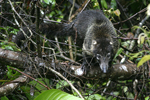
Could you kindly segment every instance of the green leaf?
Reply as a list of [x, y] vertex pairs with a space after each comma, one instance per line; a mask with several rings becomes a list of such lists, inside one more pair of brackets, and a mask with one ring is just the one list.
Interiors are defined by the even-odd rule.
[[33, 97], [31, 94], [30, 96], [30, 93], [31, 87], [29, 86], [22, 86], [20, 87], [21, 91], [23, 91], [26, 96], [28, 99], [28, 100], [32, 100], [36, 97], [41, 93], [40, 91], [36, 91], [35, 89]]
[[145, 40], [145, 39], [147, 36], [145, 33], [141, 33], [138, 37], [138, 42], [137, 40], [138, 44], [143, 44]]
[[15, 68], [7, 65], [7, 69], [8, 69], [7, 73], [7, 77], [11, 80], [12, 80], [19, 76], [21, 74], [19, 72], [11, 69], [9, 68]]
[[150, 98], [148, 95], [146, 98], [145, 96], [145, 100], [149, 100]]
[[117, 0], [111, 0], [111, 8], [116, 9], [117, 6], [116, 1]]
[[[43, 1], [47, 4], [51, 4], [50, 3], [54, 5], [55, 4], [55, 0], [45, 0]], [[41, 1], [42, 3], [42, 0]]]
[[135, 30], [139, 28], [142, 32], [143, 30], [143, 33], [147, 33], [147, 31], [145, 29], [138, 26], [133, 26], [132, 29]]
[[[69, 86], [69, 85], [66, 81], [62, 80], [63, 81], [59, 81], [56, 85], [56, 89], [63, 88], [61, 87]], [[75, 82], [71, 81], [69, 81], [73, 84]]]
[[126, 85], [123, 89], [124, 92], [128, 98], [134, 98], [133, 94], [130, 92], [128, 92], [128, 87]]
[[[32, 80], [34, 81], [32, 81], [28, 84], [35, 86], [33, 87], [36, 87], [36, 89], [41, 91], [42, 89], [44, 91], [48, 89], [36, 81]], [[37, 78], [37, 80], [45, 85], [50, 86], [49, 85], [49, 79], [45, 78], [44, 79], [40, 78]], [[45, 83], [46, 83], [47, 84], [45, 84]]]
[[95, 95], [88, 96], [87, 99], [88, 100], [106, 100], [106, 98], [98, 94], [93, 94]]
[[127, 46], [128, 48], [130, 43], [131, 45], [131, 41], [127, 41], [125, 42], [121, 42], [121, 45], [127, 48]]
[[2, 96], [0, 100], [10, 100], [5, 96], [3, 98]]
[[143, 44], [145, 40], [145, 37], [141, 37], [141, 44]]
[[150, 51], [143, 50], [137, 53], [132, 53], [130, 54], [130, 58], [128, 59], [133, 60], [135, 58], [140, 59], [141, 59], [141, 58], [144, 53], [144, 52], [149, 53], [150, 53]]
[[138, 62], [137, 67], [141, 66], [142, 64], [149, 60], [150, 60], [150, 55], [144, 55], [146, 56], [142, 57], [142, 59]]
[[35, 98], [34, 100], [83, 100], [79, 98], [64, 92], [56, 89], [51, 89], [46, 91], [45, 91]]
[[124, 49], [120, 48], [119, 49], [115, 55], [114, 59], [120, 54], [121, 54], [123, 50]]
[[13, 52], [13, 48], [11, 46], [7, 45], [6, 45], [1, 48], [8, 50], [12, 50]]
[[142, 53], [140, 52], [136, 53], [133, 53], [133, 56], [132, 56], [128, 59], [133, 60], [134, 58], [138, 58], [138, 56]]
[[146, 7], [147, 3], [146, 5], [146, 0], [143, 0], [143, 3]]
[[128, 87], [125, 86], [123, 89], [124, 92], [127, 92], [128, 88]]
[[49, 0], [44, 0], [45, 3], [48, 4], [50, 3]]
[[101, 3], [102, 7], [106, 8], [107, 9], [108, 8], [107, 3], [105, 0], [101, 0]]
[[17, 29], [12, 29], [14, 30], [10, 31], [10, 33], [16, 34], [16, 36], [19, 30]]

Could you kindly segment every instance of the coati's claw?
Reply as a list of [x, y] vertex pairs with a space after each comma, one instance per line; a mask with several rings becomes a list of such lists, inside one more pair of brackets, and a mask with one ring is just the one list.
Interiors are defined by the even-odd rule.
[[87, 64], [84, 62], [83, 61], [81, 68], [83, 71], [85, 76], [87, 74], [86, 70], [87, 72]]

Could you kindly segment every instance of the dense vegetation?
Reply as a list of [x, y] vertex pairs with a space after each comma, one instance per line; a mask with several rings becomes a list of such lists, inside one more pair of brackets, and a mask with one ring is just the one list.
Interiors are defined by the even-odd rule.
[[[138, 99], [143, 100], [143, 99], [148, 100], [150, 93], [150, 50], [150, 4], [149, 6], [150, 0], [1, 0], [0, 3], [1, 12], [0, 15], [0, 47], [0, 79], [1, 84], [0, 91], [1, 100], [32, 100], [36, 98], [36, 100], [42, 99], [42, 98], [51, 100], [60, 99], [74, 99], [76, 100], [82, 98], [89, 100], [113, 100], [123, 100], [125, 99], [134, 100]], [[40, 33], [36, 27], [37, 34], [32, 35], [31, 39], [27, 38], [23, 43], [21, 48], [11, 41], [20, 29], [21, 30], [24, 27], [31, 27], [34, 23], [37, 27], [41, 22], [58, 24], [63, 23], [68, 23], [72, 21], [81, 11], [89, 9], [100, 9], [104, 12], [105, 16], [111, 20], [116, 30], [118, 37], [113, 37], [120, 40], [120, 47], [112, 63], [114, 64], [121, 63], [132, 64], [132, 65], [136, 64], [136, 68], [138, 73], [126, 73], [129, 75], [123, 74], [126, 72], [122, 72], [124, 77], [133, 76], [128, 78], [122, 78], [120, 81], [117, 77], [112, 79], [109, 77], [101, 78], [101, 76], [96, 76], [94, 72], [92, 73], [93, 77], [94, 75], [97, 77], [88, 78], [88, 76], [81, 77], [75, 76], [69, 67], [72, 66], [78, 66], [82, 61], [82, 48], [76, 47], [74, 41], [70, 37], [62, 36], [61, 38], [53, 37], [50, 39], [46, 39], [45, 35], [36, 35]], [[41, 61], [46, 61], [50, 66], [43, 67], [43, 62]], [[7, 85], [13, 83], [12, 89]], [[26, 78], [23, 82], [22, 74]], [[115, 70], [114, 70], [115, 74], [120, 74]], [[35, 46], [34, 50], [30, 48]], [[2, 49], [9, 50], [5, 52]], [[34, 41], [35, 45], [31, 45]], [[126, 66], [130, 68], [130, 64]], [[9, 90], [9, 92], [4, 90]], [[118, 76], [113, 74], [111, 75]], [[17, 78], [21, 78], [21, 80]]]

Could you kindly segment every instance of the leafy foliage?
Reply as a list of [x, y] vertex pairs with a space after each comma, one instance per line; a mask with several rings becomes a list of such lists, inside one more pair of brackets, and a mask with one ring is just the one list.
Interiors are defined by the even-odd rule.
[[145, 62], [150, 60], [150, 55], [146, 55], [143, 57], [142, 58], [138, 63], [137, 67], [142, 66], [140, 65], [144, 65], [142, 64], [145, 63]]
[[19, 76], [21, 74], [17, 71], [15, 71], [9, 68], [11, 67], [7, 65], [7, 70], [8, 68], [7, 75], [8, 79], [12, 80]]
[[[98, 9], [102, 8], [104, 13], [113, 23], [118, 33], [118, 38], [121, 38], [121, 47], [115, 55], [113, 63], [119, 63], [124, 56], [127, 63], [131, 63], [137, 64], [137, 68], [141, 68], [146, 72], [139, 77], [135, 77], [142, 80], [139, 80], [138, 89], [140, 90], [139, 99], [143, 99], [147, 100], [149, 99], [149, 95], [148, 91], [150, 90], [149, 85], [150, 85], [149, 78], [148, 73], [149, 75], [150, 48], [150, 33], [149, 28], [150, 30], [149, 20], [145, 22], [142, 27], [136, 25], [141, 22], [145, 16], [145, 11], [141, 10], [146, 8], [150, 0], [118, 0], [119, 4], [114, 0], [99, 0], [102, 2], [98, 2], [98, 0], [92, 0], [84, 9]], [[44, 96], [46, 100], [47, 99], [54, 99], [52, 100], [59, 99], [70, 99], [81, 100], [77, 96], [78, 96], [76, 92], [71, 89], [68, 83], [64, 80], [60, 79], [57, 75], [51, 76], [49, 75], [54, 74], [42, 68], [35, 71], [43, 71], [43, 75], [36, 75], [33, 73], [32, 77], [36, 77], [36, 79], [45, 85], [52, 88], [51, 90], [47, 90], [47, 88], [40, 84], [36, 81], [29, 80], [25, 85], [21, 86], [11, 94], [7, 96], [1, 97], [2, 100], [15, 100], [19, 99], [30, 100], [42, 100]], [[31, 25], [35, 23], [36, 13], [35, 7], [40, 7], [41, 20], [45, 22], [55, 22], [56, 24], [60, 22], [68, 22], [69, 14], [73, 15], [81, 6], [85, 0], [76, 0], [75, 4], [73, 4], [73, 0], [42, 0], [38, 1], [38, 3], [33, 0], [22, 0], [18, 2], [17, 0], [13, 0], [13, 5], [22, 18], [27, 24], [27, 25]], [[69, 80], [87, 100], [97, 100], [101, 99], [106, 100], [129, 99], [127, 98], [134, 99], [135, 95], [132, 84], [134, 80], [127, 80], [123, 81], [113, 82], [108, 86], [106, 86], [108, 79], [86, 80], [80, 81], [74, 77], [73, 78], [69, 75], [64, 72], [64, 76], [69, 79]], [[1, 18], [0, 35], [0, 46], [2, 49], [6, 49], [14, 51], [21, 51], [11, 40], [16, 33], [18, 32], [20, 27], [17, 27], [15, 22], [17, 19], [20, 25], [25, 26], [22, 22], [14, 13], [10, 8], [10, 4], [3, 0], [4, 4], [2, 4]], [[61, 51], [59, 49], [57, 44], [48, 42], [42, 38], [43, 43], [43, 54], [47, 56], [43, 59], [53, 58], [57, 61], [64, 61], [64, 58], [60, 58], [61, 53], [67, 57], [70, 57], [68, 45], [60, 45]], [[21, 75], [16, 71], [9, 68], [13, 66], [8, 66], [6, 67], [0, 67], [0, 68], [7, 70], [6, 75], [0, 74], [4, 80], [2, 84], [6, 81], [12, 80]], [[81, 48], [72, 47], [73, 49], [74, 60], [78, 62], [82, 61], [78, 55], [82, 55], [80, 54]], [[68, 36], [63, 38], [58, 38], [58, 42], [68, 43]], [[33, 53], [30, 49], [30, 52], [26, 52], [25, 50], [21, 52], [29, 53], [31, 57], [37, 54], [36, 49]], [[131, 46], [133, 40], [135, 41], [134, 48], [130, 49], [130, 44]], [[128, 32], [133, 33], [132, 37], [128, 36]], [[102, 96], [102, 93], [106, 88], [106, 92]], [[135, 30], [140, 30], [138, 34]], [[74, 41], [71, 41], [72, 45], [74, 45]], [[29, 64], [26, 68], [31, 67]], [[138, 37], [134, 37], [137, 33]], [[21, 69], [19, 70], [23, 71], [26, 69]], [[136, 17], [132, 15], [137, 14]], [[61, 62], [66, 64], [67, 62]], [[55, 89], [61, 89], [61, 91]], [[74, 96], [70, 95], [71, 94], [76, 95]], [[120, 3], [119, 1], [124, 1]], [[73, 5], [75, 7], [72, 9]], [[148, 71], [147, 75], [145, 73]], [[62, 92], [64, 91], [69, 93]], [[44, 49], [45, 48], [49, 49]]]
[[35, 100], [47, 99], [45, 100], [60, 100], [58, 99], [63, 100], [83, 100], [79, 98], [78, 98], [66, 93], [56, 89], [52, 89], [48, 90], [42, 93], [37, 97], [36, 96]]

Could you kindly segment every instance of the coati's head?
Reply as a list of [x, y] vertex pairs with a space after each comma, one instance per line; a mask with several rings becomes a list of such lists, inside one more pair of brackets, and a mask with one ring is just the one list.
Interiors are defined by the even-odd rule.
[[[90, 40], [92, 42], [89, 42], [89, 39], [88, 38], [86, 42], [86, 40], [84, 41], [84, 45], [83, 49], [86, 50], [86, 52], [85, 50], [86, 54], [94, 56], [96, 59], [97, 63], [99, 63], [100, 69], [104, 72], [102, 73], [107, 73], [109, 67], [114, 55], [113, 48], [113, 41], [112, 43], [111, 39], [107, 38], [97, 38], [99, 39], [94, 39]], [[89, 43], [87, 43], [88, 41]]]
[[[105, 16], [101, 14], [97, 17], [95, 13], [95, 18], [91, 13], [91, 16], [87, 21], [86, 27], [84, 29], [84, 24], [82, 24], [79, 26], [83, 28], [80, 28], [78, 27], [80, 30], [78, 31], [82, 33], [78, 34], [83, 36], [82, 34], [86, 35], [85, 36], [83, 46], [83, 52], [88, 55], [94, 56], [99, 64], [101, 69], [104, 73], [107, 73], [109, 65], [110, 66], [111, 66], [111, 62], [116, 51], [118, 47], [118, 42], [115, 42], [112, 36], [117, 36], [117, 35], [113, 26], [111, 22]], [[81, 29], [86, 31], [80, 31], [81, 30]]]
[[92, 40], [91, 50], [92, 49], [94, 50], [92, 50], [95, 57], [96, 57], [96, 61], [98, 62], [101, 69], [104, 73], [107, 73], [108, 69], [108, 67], [109, 67], [114, 55], [113, 50], [113, 41], [112, 43], [111, 39], [107, 38], [100, 38], [102, 39]]
[[103, 39], [93, 40], [92, 41], [91, 49], [94, 49], [92, 50], [95, 57], [96, 57], [96, 61], [98, 62], [101, 69], [104, 73], [107, 73], [109, 67], [114, 55], [113, 50], [113, 43], [110, 39], [106, 38], [101, 38]]

